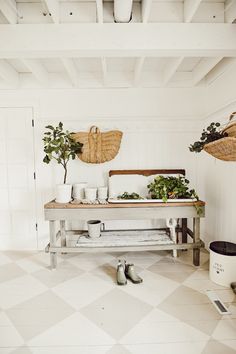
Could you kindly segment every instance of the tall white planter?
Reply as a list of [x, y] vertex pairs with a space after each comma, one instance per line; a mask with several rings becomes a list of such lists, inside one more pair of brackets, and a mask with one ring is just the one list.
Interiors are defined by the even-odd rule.
[[67, 203], [71, 201], [72, 185], [70, 184], [58, 184], [56, 187], [56, 202], [61, 203]]
[[132, 8], [133, 0], [114, 0], [114, 16], [115, 22], [126, 23], [130, 22], [132, 15]]

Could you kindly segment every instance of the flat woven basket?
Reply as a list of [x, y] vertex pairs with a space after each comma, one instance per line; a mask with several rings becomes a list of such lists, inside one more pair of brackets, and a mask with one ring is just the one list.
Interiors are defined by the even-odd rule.
[[236, 116], [236, 112], [234, 112], [230, 115], [228, 124], [226, 126], [222, 131], [227, 133], [229, 137], [235, 137], [236, 139], [236, 121], [232, 122], [232, 119]]
[[205, 151], [216, 158], [225, 161], [236, 161], [236, 138], [232, 137], [226, 137], [221, 139], [217, 140], [205, 145], [204, 147], [204, 151]]
[[119, 151], [122, 137], [123, 133], [118, 130], [114, 130], [106, 132], [100, 132], [99, 128], [93, 125], [88, 132], [80, 132], [73, 134], [74, 139], [79, 142], [83, 143], [82, 153], [78, 154], [78, 157], [83, 161], [89, 163], [103, 163], [111, 160], [115, 158]]

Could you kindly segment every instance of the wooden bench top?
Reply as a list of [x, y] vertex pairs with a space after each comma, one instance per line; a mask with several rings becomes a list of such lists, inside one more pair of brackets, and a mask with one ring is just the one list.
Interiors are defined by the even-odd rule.
[[62, 203], [58, 203], [53, 200], [49, 202], [44, 205], [44, 209], [91, 209], [112, 208], [143, 208], [164, 207], [169, 207], [200, 206], [205, 206], [205, 202], [203, 201], [192, 202], [194, 201], [185, 202], [157, 203], [119, 203], [97, 204], [84, 204]]

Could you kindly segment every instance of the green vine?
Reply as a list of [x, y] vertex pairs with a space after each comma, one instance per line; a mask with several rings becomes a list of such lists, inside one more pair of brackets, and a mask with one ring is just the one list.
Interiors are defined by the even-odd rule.
[[195, 142], [189, 146], [189, 150], [192, 152], [199, 153], [203, 150], [205, 145], [209, 143], [223, 138], [228, 136], [228, 134], [220, 130], [220, 123], [217, 122], [217, 123], [212, 122], [207, 128], [206, 130], [204, 129], [200, 138], [200, 140]]

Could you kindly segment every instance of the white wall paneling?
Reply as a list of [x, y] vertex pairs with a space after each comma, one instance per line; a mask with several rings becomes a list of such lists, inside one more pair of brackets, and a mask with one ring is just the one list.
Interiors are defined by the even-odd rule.
[[[217, 240], [223, 240], [236, 242], [236, 227], [235, 208], [236, 190], [235, 186], [236, 176], [236, 162], [226, 162], [218, 160], [203, 152], [198, 156], [199, 172], [201, 176], [202, 184], [205, 191], [205, 198], [207, 202], [205, 226], [205, 234], [206, 246], [210, 241]], [[236, 67], [234, 63], [231, 63], [230, 68], [219, 76], [208, 86], [205, 103], [208, 112], [201, 124], [201, 128], [206, 127], [211, 122], [219, 122], [223, 124], [227, 123], [230, 114], [236, 110]], [[196, 134], [196, 139], [199, 137]]]
[[[206, 233], [202, 235], [207, 241], [215, 239], [222, 239], [234, 240], [234, 223], [232, 215], [233, 203], [236, 196], [232, 187], [236, 172], [235, 163], [227, 163], [216, 161], [204, 153], [196, 155], [188, 151], [188, 146], [199, 137], [201, 129], [206, 125], [206, 120], [213, 121], [227, 117], [229, 113], [236, 109], [234, 72], [233, 67], [211, 84], [207, 89], [203, 87], [175, 89], [174, 88], [150, 89], [135, 88], [131, 89], [70, 89], [56, 90], [40, 89], [32, 91], [26, 90], [2, 90], [0, 96], [2, 102], [8, 102], [8, 106], [20, 105], [36, 107], [35, 120], [36, 171], [37, 199], [37, 210], [39, 249], [43, 248], [48, 238], [48, 228], [43, 216], [43, 204], [54, 197], [54, 187], [56, 183], [61, 182], [62, 174], [60, 166], [53, 164], [49, 166], [42, 163], [43, 153], [42, 137], [45, 125], [49, 123], [57, 124], [60, 120], [64, 122], [65, 127], [72, 130], [87, 130], [93, 124], [97, 124], [102, 130], [119, 129], [124, 132], [121, 148], [117, 157], [110, 162], [100, 165], [91, 165], [83, 163], [79, 160], [71, 162], [69, 172], [69, 182], [75, 182], [87, 180], [90, 185], [104, 185], [107, 180], [107, 173], [110, 169], [127, 168], [152, 168], [165, 167], [172, 168], [179, 167], [186, 168], [189, 179], [200, 195], [207, 202]], [[16, 242], [14, 247], [25, 248], [26, 238], [20, 245]], [[222, 91], [221, 87], [230, 87], [228, 94]], [[4, 224], [6, 229], [7, 218], [4, 218]], [[2, 172], [2, 181], [6, 178]], [[144, 226], [141, 220], [139, 226]]]
[[[43, 204], [54, 197], [54, 188], [56, 183], [61, 183], [63, 174], [60, 166], [53, 164], [48, 166], [42, 163], [43, 155], [43, 148], [42, 137], [45, 126], [50, 123], [57, 124], [60, 120], [64, 122], [65, 127], [74, 131], [87, 130], [93, 124], [97, 124], [102, 130], [117, 129], [122, 130], [124, 134], [119, 154], [114, 160], [100, 165], [85, 164], [79, 160], [71, 161], [69, 171], [69, 182], [87, 181], [91, 185], [104, 185], [107, 181], [107, 174], [110, 169], [174, 167], [186, 168], [189, 177], [194, 187], [198, 188], [196, 157], [189, 152], [187, 147], [193, 141], [194, 137], [199, 130], [199, 120], [203, 113], [201, 104], [203, 97], [202, 87], [193, 89], [164, 89], [119, 89], [113, 90], [109, 89], [41, 90], [36, 91], [22, 90], [1, 91], [0, 97], [1, 101], [13, 106], [15, 102], [34, 107], [38, 105], [36, 114], [34, 111], [35, 125], [35, 141], [37, 201], [37, 212], [39, 248], [43, 249], [48, 239], [48, 225], [44, 222], [43, 209]], [[141, 220], [139, 226], [144, 226]]]

